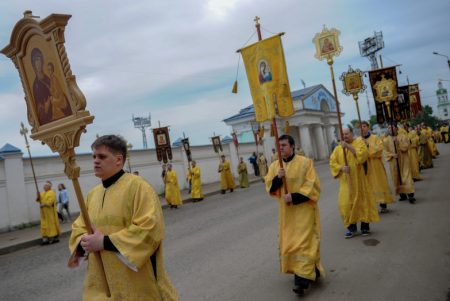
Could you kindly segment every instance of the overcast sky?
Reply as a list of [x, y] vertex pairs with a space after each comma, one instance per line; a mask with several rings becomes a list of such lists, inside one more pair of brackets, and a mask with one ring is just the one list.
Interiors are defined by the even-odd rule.
[[[302, 89], [301, 79], [308, 85], [322, 84], [332, 91], [330, 74], [327, 63], [314, 58], [315, 49], [311, 39], [326, 25], [340, 30], [343, 52], [335, 60], [336, 78], [350, 66], [364, 70], [370, 69], [369, 59], [360, 57], [358, 42], [382, 30], [386, 47], [381, 51], [384, 65], [402, 64], [399, 84], [406, 84], [406, 75], [412, 83], [419, 83], [424, 104], [432, 105], [435, 111], [437, 100], [435, 94], [438, 78], [450, 79], [450, 72], [444, 57], [433, 55], [433, 50], [450, 56], [450, 28], [448, 24], [450, 0], [411, 1], [317, 0], [313, 1], [295, 0], [262, 1], [248, 0], [96, 1], [30, 1], [15, 0], [0, 2], [0, 49], [7, 45], [14, 25], [23, 15], [23, 11], [30, 9], [34, 15], [45, 17], [52, 13], [72, 14], [65, 32], [67, 50], [72, 70], [87, 100], [87, 108], [95, 118], [94, 123], [88, 126], [77, 152], [89, 152], [89, 146], [97, 134], [121, 134], [138, 149], [142, 148], [142, 133], [133, 127], [131, 115], [145, 116], [151, 113], [153, 126], [170, 124], [172, 141], [186, 133], [194, 145], [209, 144], [211, 134], [229, 135], [230, 129], [221, 121], [252, 103], [242, 61], [239, 71], [239, 94], [230, 93], [235, 77], [238, 58], [236, 50], [246, 44], [255, 31], [253, 19], [257, 14], [261, 19], [264, 37], [284, 31], [283, 42], [291, 90]], [[23, 137], [19, 133], [20, 121], [26, 122], [26, 108], [23, 92], [17, 72], [10, 59], [0, 56], [0, 147], [8, 143], [25, 150]], [[342, 111], [346, 113], [344, 124], [357, 117], [353, 99], [339, 93]], [[48, 147], [32, 141], [31, 146], [33, 155], [46, 155], [51, 153]], [[368, 119], [368, 110], [365, 95], [361, 95], [362, 118]], [[148, 145], [153, 147], [153, 136], [147, 132]], [[370, 102], [374, 115], [373, 99], [370, 91]], [[338, 80], [338, 91], [342, 90], [342, 83]], [[444, 82], [445, 87], [450, 88], [450, 82]], [[257, 41], [255, 35], [248, 43]]]

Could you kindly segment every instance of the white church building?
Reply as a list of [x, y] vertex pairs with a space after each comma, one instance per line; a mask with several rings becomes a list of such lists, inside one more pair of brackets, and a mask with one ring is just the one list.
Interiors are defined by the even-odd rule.
[[[331, 152], [331, 147], [333, 140], [337, 140], [338, 134], [338, 117], [334, 97], [323, 85], [319, 84], [299, 90], [291, 92], [292, 98], [296, 113], [288, 118], [277, 118], [277, 126], [279, 135], [288, 134], [294, 138], [297, 147], [301, 147], [304, 151], [306, 156], [318, 160], [323, 160], [329, 157]], [[255, 114], [253, 104], [240, 110], [238, 114], [229, 117], [223, 120], [228, 125], [236, 132], [239, 142], [249, 142], [254, 141], [251, 123], [255, 121]], [[263, 148], [266, 158], [270, 158], [272, 148], [276, 148], [274, 138], [270, 136], [270, 126], [271, 122], [268, 121], [263, 124], [265, 131], [263, 138]], [[286, 120], [289, 122], [289, 128], [287, 132], [284, 132]]]
[[450, 103], [448, 97], [447, 88], [446, 90], [443, 86], [442, 81], [438, 81], [438, 89], [436, 92], [437, 97], [438, 101], [437, 107], [438, 109], [438, 118], [442, 120], [450, 120]]

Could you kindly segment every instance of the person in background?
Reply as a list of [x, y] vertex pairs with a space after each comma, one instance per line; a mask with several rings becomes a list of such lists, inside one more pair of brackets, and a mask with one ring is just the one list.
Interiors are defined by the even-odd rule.
[[179, 187], [178, 180], [176, 172], [172, 168], [172, 164], [168, 162], [167, 167], [167, 172], [166, 170], [164, 181], [166, 186], [165, 187], [165, 197], [170, 206], [170, 208], [174, 208], [177, 209], [179, 205], [182, 205], [182, 201], [180, 188]]
[[[340, 213], [344, 226], [347, 230], [344, 236], [347, 239], [351, 238], [357, 233], [357, 223], [361, 221], [361, 234], [364, 236], [370, 235], [370, 222], [379, 222], [379, 216], [370, 186], [363, 167], [368, 158], [369, 154], [366, 144], [362, 138], [354, 139], [353, 133], [351, 128], [343, 128], [343, 141], [334, 150], [330, 157], [329, 161], [331, 174], [334, 178], [339, 180], [340, 185], [338, 197], [338, 205]], [[348, 159], [346, 164], [344, 156]]]
[[243, 188], [248, 188], [249, 186], [248, 175], [246, 163], [244, 162], [242, 157], [240, 157], [240, 162], [238, 166], [238, 170], [240, 187]]
[[58, 210], [62, 218], [63, 222], [65, 222], [65, 220], [63, 210], [65, 209], [69, 220], [70, 222], [71, 218], [71, 217], [69, 209], [69, 200], [67, 191], [65, 185], [62, 183], [61, 182], [58, 186], [58, 192], [59, 190], [58, 199]]
[[226, 190], [229, 189], [230, 193], [234, 191], [235, 185], [234, 178], [232, 174], [231, 169], [230, 162], [226, 159], [225, 155], [221, 155], [221, 161], [218, 168], [218, 172], [220, 173], [221, 185], [221, 194], [225, 194]]
[[51, 189], [52, 185], [51, 181], [46, 181], [44, 185], [44, 192], [37, 193], [37, 197], [36, 201], [40, 204], [40, 229], [42, 240], [42, 245], [50, 244], [59, 242], [60, 228], [56, 206], [57, 206], [56, 196], [55, 192]]

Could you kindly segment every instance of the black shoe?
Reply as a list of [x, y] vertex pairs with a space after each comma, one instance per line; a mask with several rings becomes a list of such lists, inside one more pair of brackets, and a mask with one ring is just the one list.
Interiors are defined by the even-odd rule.
[[302, 296], [304, 295], [304, 289], [300, 286], [294, 286], [294, 288], [292, 289], [297, 295]]
[[409, 198], [409, 202], [412, 204], [413, 204], [417, 201], [416, 200], [414, 197], [410, 197], [412, 198]]
[[401, 198], [397, 200], [400, 202], [401, 201], [406, 201], [409, 199], [405, 198]]
[[234, 190], [235, 189], [230, 189], [230, 193], [232, 193]]
[[42, 240], [41, 245], [48, 245], [49, 243], [49, 241], [47, 240], [43, 241]]
[[225, 194], [226, 190], [221, 190], [221, 194]]

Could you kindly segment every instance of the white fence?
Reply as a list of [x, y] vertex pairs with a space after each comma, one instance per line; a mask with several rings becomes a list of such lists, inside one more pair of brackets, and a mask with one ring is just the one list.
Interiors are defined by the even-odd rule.
[[[0, 154], [0, 232], [8, 231], [17, 227], [31, 223], [39, 222], [39, 207], [35, 201], [36, 197], [36, 191], [29, 158], [24, 158], [21, 152]], [[58, 183], [62, 183], [68, 188], [71, 211], [78, 213], [79, 209], [71, 181], [63, 174], [64, 166], [59, 156], [48, 156], [44, 157], [32, 157], [40, 192], [42, 191], [44, 182], [50, 180], [53, 184], [53, 188], [56, 192]], [[149, 181], [159, 194], [163, 193], [163, 184], [161, 176], [161, 166], [156, 157], [155, 149], [130, 151], [130, 163], [132, 172], [137, 170], [142, 177]], [[192, 159], [196, 161], [202, 172], [202, 183], [206, 184], [219, 181], [218, 167], [219, 157], [213, 150], [211, 145], [191, 146]], [[92, 167], [92, 154], [79, 154], [77, 158], [77, 164], [82, 168], [79, 180], [84, 196], [92, 188], [101, 182], [95, 177]], [[173, 148], [172, 168], [176, 170], [181, 188], [186, 187], [186, 174], [188, 165], [186, 156], [182, 147]], [[230, 161], [233, 172], [237, 176], [238, 157], [234, 143], [223, 144], [223, 152]], [[239, 145], [239, 156], [243, 157], [248, 166], [249, 173], [253, 171], [251, 165], [247, 159], [255, 149], [255, 144], [248, 143]], [[128, 161], [123, 168], [128, 171]]]

